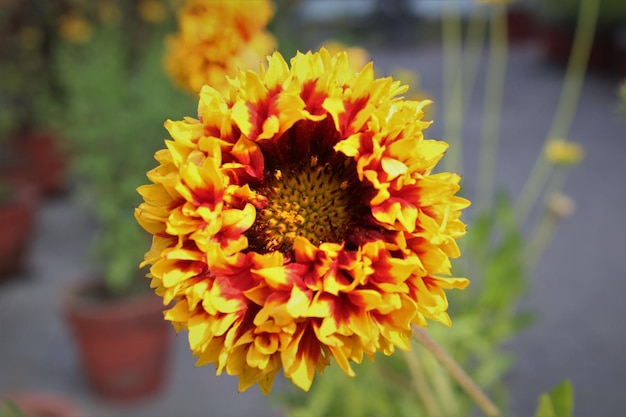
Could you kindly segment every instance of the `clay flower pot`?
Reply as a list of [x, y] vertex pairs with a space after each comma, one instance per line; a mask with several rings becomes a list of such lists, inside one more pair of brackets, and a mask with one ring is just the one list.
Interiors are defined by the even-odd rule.
[[513, 7], [508, 10], [507, 17], [508, 25], [508, 37], [511, 42], [516, 42], [526, 41], [534, 37], [536, 28], [536, 18], [532, 10], [526, 7]]
[[[573, 25], [556, 24], [544, 24], [540, 33], [540, 40], [543, 54], [548, 60], [561, 65], [566, 65], [570, 57], [574, 38], [574, 29]], [[612, 70], [614, 58], [614, 53], [613, 38], [610, 31], [598, 29], [595, 33], [587, 64], [589, 70], [600, 72], [606, 72]]]
[[75, 339], [77, 351], [88, 381], [96, 393], [106, 399], [114, 401], [127, 401], [140, 399], [156, 393], [161, 388], [166, 372], [172, 328], [163, 318], [164, 307], [160, 298], [150, 292], [119, 298], [109, 298], [102, 296], [98, 285], [91, 283], [71, 289], [64, 301], [64, 315]]
[[38, 194], [36, 186], [26, 181], [6, 180], [9, 191], [8, 197], [0, 201], [0, 280], [21, 272], [25, 269], [27, 251], [33, 231], [38, 201]]
[[55, 195], [61, 193], [66, 190], [66, 177], [68, 166], [69, 155], [61, 149], [58, 138], [54, 133], [43, 130], [31, 130], [16, 135], [13, 139], [16, 154], [23, 162], [27, 166], [23, 169], [27, 171], [32, 181], [37, 184], [42, 195]]

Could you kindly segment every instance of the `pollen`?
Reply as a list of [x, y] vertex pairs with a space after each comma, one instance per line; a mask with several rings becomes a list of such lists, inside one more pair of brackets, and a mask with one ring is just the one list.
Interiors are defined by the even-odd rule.
[[344, 179], [340, 173], [333, 171], [329, 165], [318, 165], [317, 157], [312, 157], [307, 165], [301, 168], [288, 171], [276, 171], [268, 177], [270, 182], [262, 191], [268, 199], [266, 207], [258, 211], [255, 225], [250, 230], [250, 239], [255, 249], [267, 252], [278, 250], [286, 252], [292, 249], [294, 237], [299, 236], [304, 237], [314, 244], [318, 245], [323, 242], [339, 243], [343, 241], [346, 233], [353, 223], [355, 205], [352, 200], [350, 181]]

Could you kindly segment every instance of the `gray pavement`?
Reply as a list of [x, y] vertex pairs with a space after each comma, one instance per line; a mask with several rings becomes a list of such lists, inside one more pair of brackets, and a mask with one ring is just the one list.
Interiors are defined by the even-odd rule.
[[[622, 393], [626, 380], [626, 262], [626, 195], [624, 159], [626, 155], [626, 123], [615, 112], [617, 78], [591, 74], [586, 81], [578, 112], [572, 127], [571, 138], [585, 144], [587, 155], [583, 165], [574, 169], [565, 190], [576, 202], [576, 212], [559, 227], [531, 279], [531, 290], [522, 303], [538, 313], [538, 322], [510, 342], [509, 348], [517, 355], [518, 361], [508, 378], [511, 388], [511, 403], [516, 417], [532, 416], [537, 396], [564, 378], [570, 378], [576, 390], [576, 416], [622, 416], [626, 407], [626, 396]], [[71, 398], [82, 406], [86, 415], [97, 417], [148, 416], [249, 416], [266, 417], [283, 415], [255, 387], [242, 394], [236, 394], [236, 379], [226, 376], [215, 377], [213, 367], [196, 368], [187, 346], [186, 334], [175, 336], [167, 383], [162, 392], [150, 399], [129, 405], [115, 405], [98, 399], [87, 387], [76, 358], [69, 334], [60, 318], [59, 301], [65, 286], [91, 272], [87, 248], [96, 231], [93, 219], [69, 195], [44, 202], [38, 218], [35, 238], [29, 254], [30, 268], [14, 281], [0, 286], [0, 392], [33, 389], [51, 392]], [[512, 48], [504, 101], [497, 183], [515, 193], [519, 191], [547, 132], [559, 95], [563, 69], [545, 63], [534, 44], [523, 44]], [[400, 66], [420, 72], [422, 86], [441, 104], [441, 49], [435, 44], [394, 50], [371, 49], [376, 68], [384, 72]], [[465, 127], [465, 179], [471, 196], [481, 119], [482, 96], [478, 92], [472, 99]], [[430, 137], [442, 138], [441, 108], [437, 108]]]

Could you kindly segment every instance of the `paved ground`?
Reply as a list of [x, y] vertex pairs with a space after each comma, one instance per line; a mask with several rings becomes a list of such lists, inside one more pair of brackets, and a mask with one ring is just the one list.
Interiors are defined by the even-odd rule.
[[[578, 204], [574, 216], [560, 226], [532, 278], [532, 290], [523, 303], [540, 314], [538, 323], [511, 342], [510, 347], [517, 355], [518, 361], [509, 378], [513, 391], [512, 402], [516, 417], [531, 416], [538, 395], [565, 377], [572, 378], [577, 396], [576, 416], [622, 416], [626, 406], [623, 388], [626, 383], [626, 269], [626, 189], [625, 185], [626, 123], [615, 114], [617, 79], [592, 75], [587, 81], [570, 137], [585, 144], [588, 153], [584, 164], [573, 172], [565, 190]], [[30, 254], [30, 268], [21, 278], [0, 287], [0, 390], [39, 389], [73, 398], [95, 417], [150, 416], [281, 416], [255, 388], [236, 395], [236, 380], [225, 376], [216, 378], [211, 367], [195, 368], [183, 335], [176, 338], [170, 366], [170, 379], [159, 396], [133, 405], [117, 406], [98, 400], [86, 387], [66, 329], [60, 319], [59, 299], [65, 286], [89, 272], [89, 262], [85, 249], [94, 233], [94, 221], [68, 196], [45, 202], [39, 215], [36, 235]], [[512, 50], [503, 113], [501, 149], [498, 170], [498, 184], [515, 192], [520, 188], [548, 129], [560, 89], [561, 69], [544, 63], [534, 45], [518, 45]], [[423, 86], [437, 100], [441, 94], [441, 50], [435, 45], [412, 49], [372, 51], [377, 67], [384, 70], [403, 66], [420, 71]], [[480, 94], [476, 94], [468, 111], [465, 147], [468, 185], [475, 169], [475, 150], [480, 132]], [[441, 121], [432, 127], [431, 137], [441, 137]]]

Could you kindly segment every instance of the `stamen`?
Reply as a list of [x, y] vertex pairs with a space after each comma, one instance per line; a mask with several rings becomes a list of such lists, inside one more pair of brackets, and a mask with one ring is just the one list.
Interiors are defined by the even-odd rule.
[[345, 176], [349, 170], [344, 168], [339, 172], [333, 171], [330, 164], [319, 165], [319, 156], [311, 156], [308, 164], [286, 172], [277, 169], [267, 177], [265, 186], [259, 190], [268, 200], [266, 207], [258, 211], [256, 222], [248, 233], [250, 247], [256, 251], [267, 252], [276, 250], [290, 251], [296, 236], [305, 237], [315, 244], [326, 242], [338, 243], [345, 240], [347, 231], [354, 226], [356, 209], [355, 198], [350, 182]]

